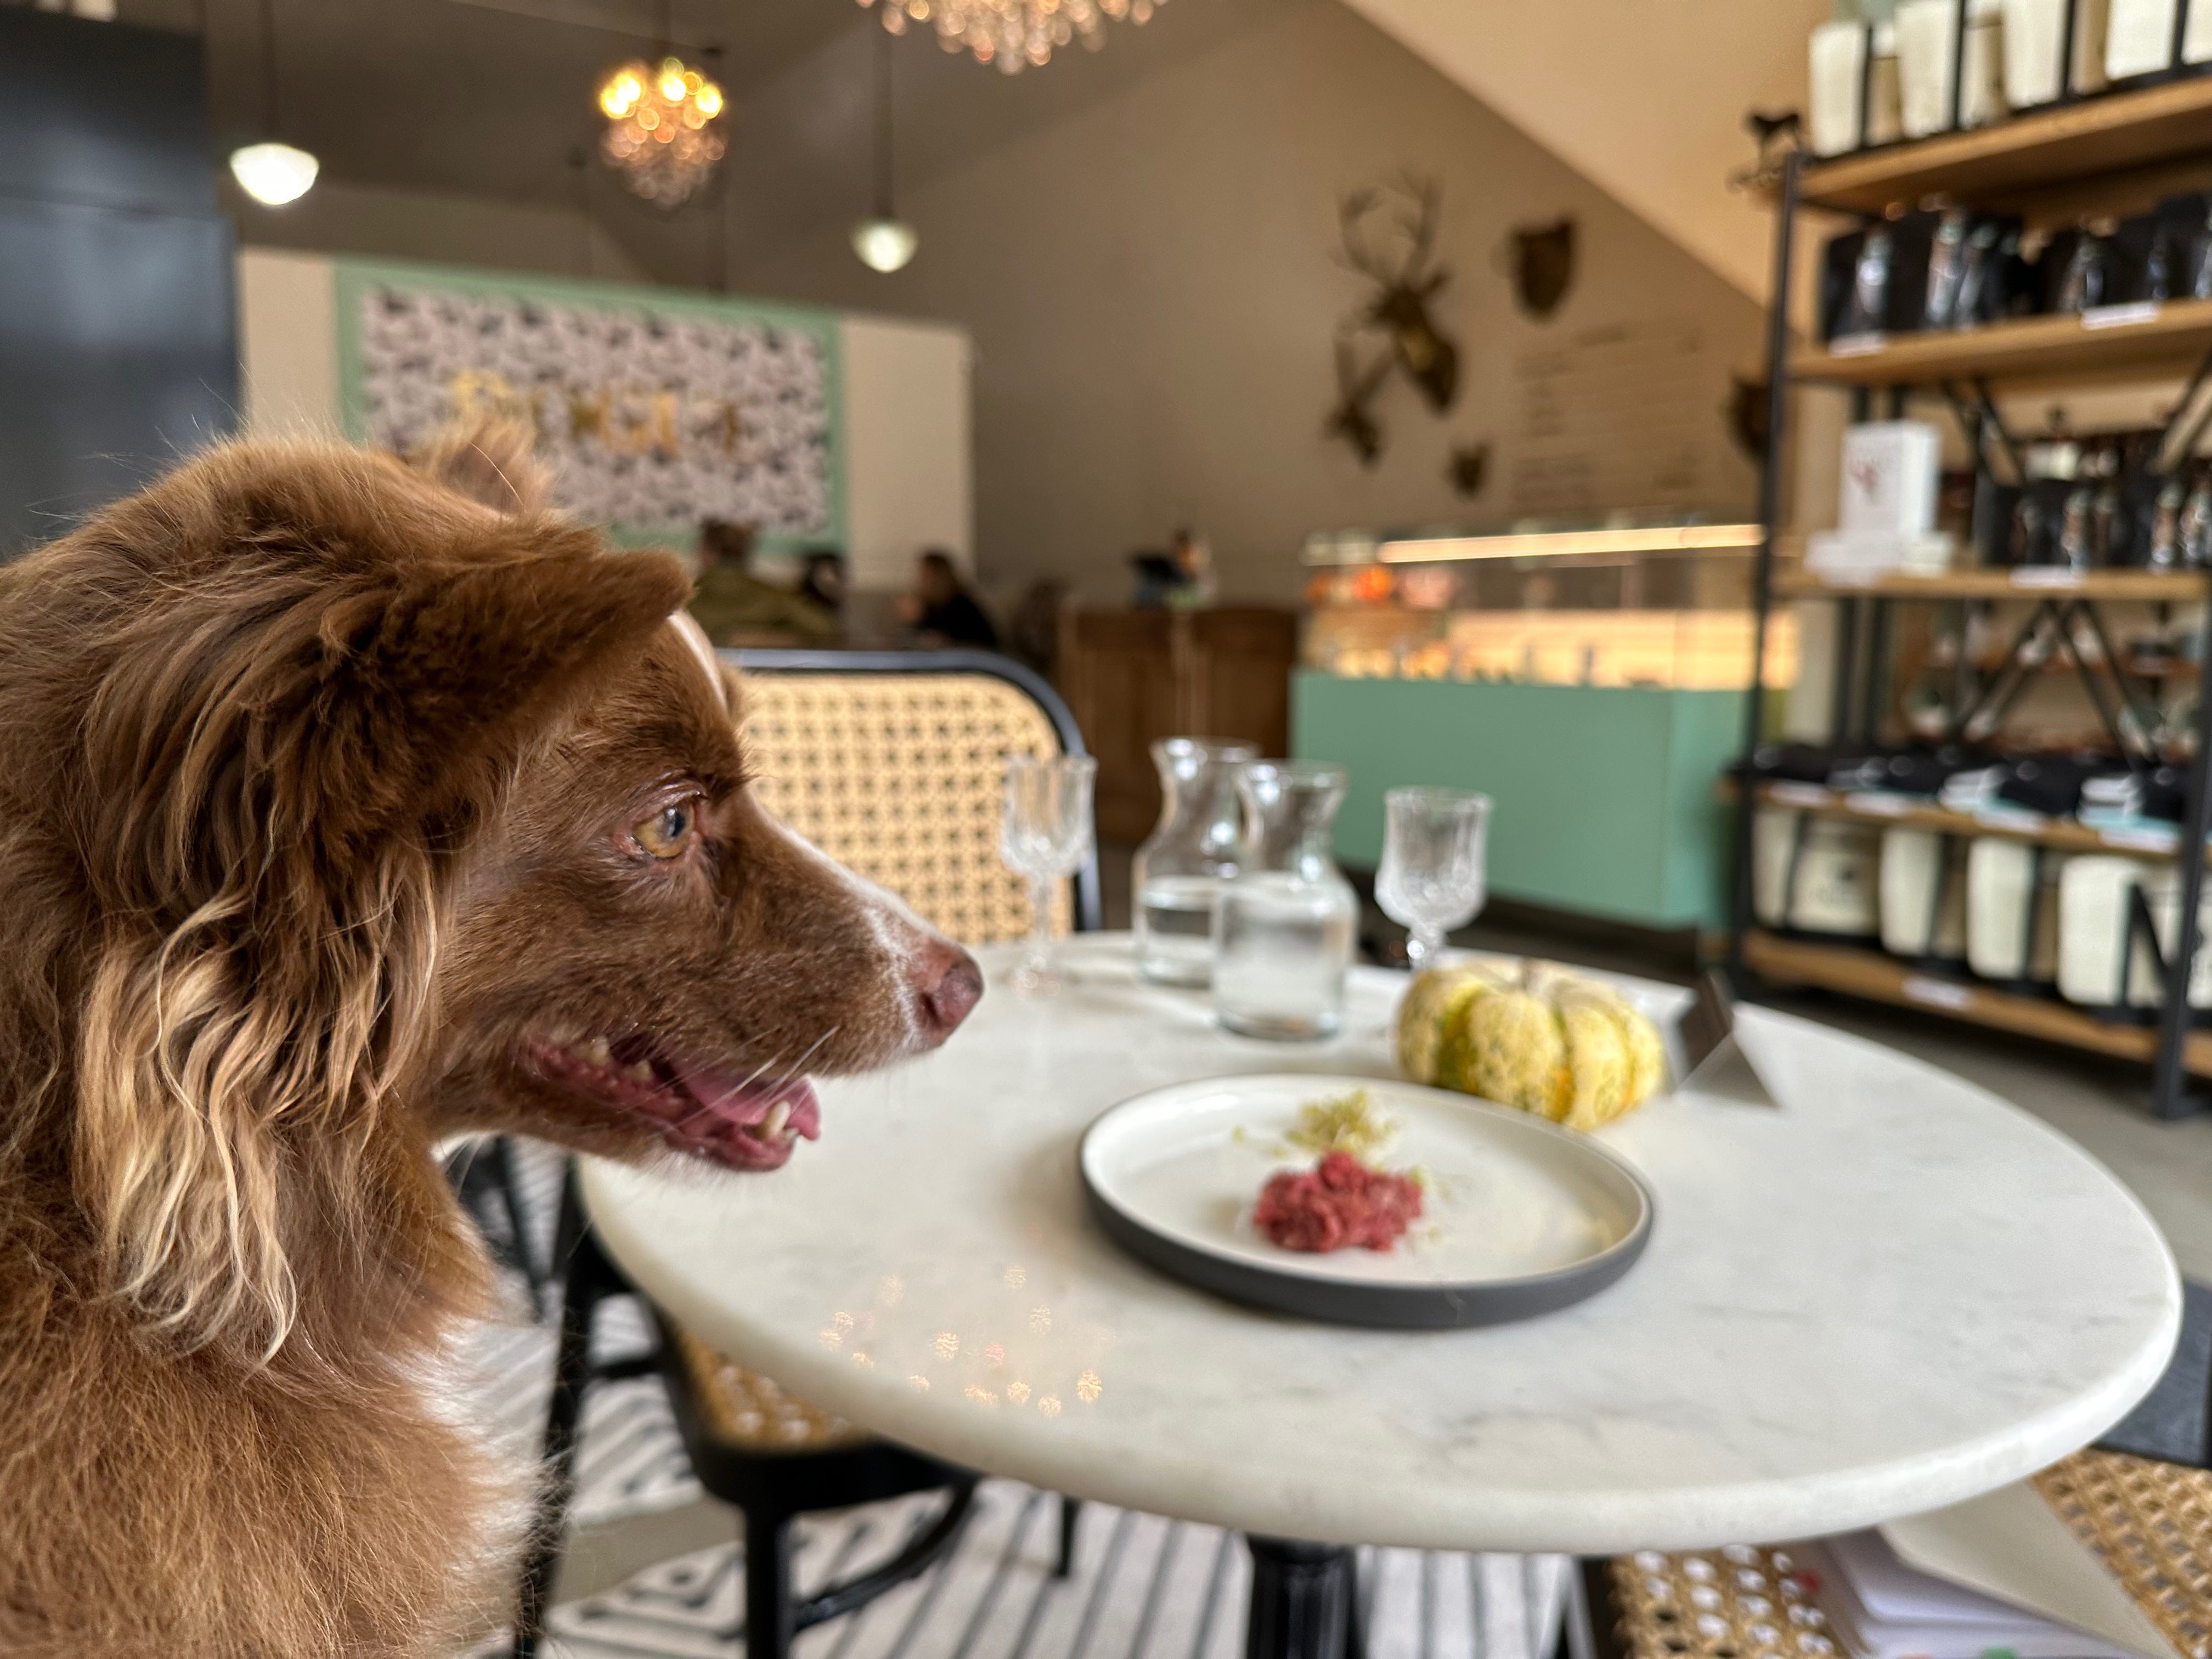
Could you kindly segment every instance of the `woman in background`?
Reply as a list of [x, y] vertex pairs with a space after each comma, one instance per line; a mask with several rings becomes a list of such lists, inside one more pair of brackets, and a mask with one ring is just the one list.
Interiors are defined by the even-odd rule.
[[938, 647], [954, 646], [997, 651], [1000, 647], [999, 634], [986, 612], [961, 581], [949, 553], [934, 549], [923, 552], [918, 560], [915, 592], [901, 601], [900, 613], [922, 646]]
[[803, 552], [803, 569], [799, 590], [801, 594], [833, 615], [842, 617], [848, 587], [846, 561], [842, 552], [832, 547], [814, 547]]

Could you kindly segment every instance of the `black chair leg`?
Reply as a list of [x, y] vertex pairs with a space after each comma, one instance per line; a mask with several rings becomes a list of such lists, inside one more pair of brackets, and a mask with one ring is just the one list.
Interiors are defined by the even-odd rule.
[[796, 1631], [796, 1615], [792, 1582], [792, 1525], [789, 1515], [761, 1508], [745, 1510], [745, 1659], [788, 1659]]
[[1072, 1574], [1075, 1559], [1081, 1501], [1063, 1494], [1059, 1498], [1059, 1547], [1054, 1572], [1055, 1577], [1065, 1579]]
[[588, 1237], [572, 1170], [565, 1181], [556, 1244], [556, 1261], [567, 1262], [554, 1376], [543, 1447], [544, 1484], [526, 1556], [514, 1635], [513, 1659], [535, 1659], [542, 1644], [544, 1619], [561, 1561], [574, 1485], [574, 1453], [585, 1391], [592, 1379], [590, 1352], [592, 1320], [598, 1303], [606, 1292], [602, 1260]]
[[538, 1264], [522, 1201], [520, 1165], [512, 1136], [497, 1136], [492, 1148], [498, 1191], [512, 1241], [513, 1260], [526, 1281], [533, 1321], [543, 1322], [545, 1314], [544, 1296], [550, 1274]]

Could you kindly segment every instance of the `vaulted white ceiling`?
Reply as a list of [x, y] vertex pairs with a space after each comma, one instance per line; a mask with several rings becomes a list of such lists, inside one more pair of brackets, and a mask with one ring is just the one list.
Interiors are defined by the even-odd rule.
[[1754, 298], [1764, 299], [1770, 277], [1771, 220], [1765, 210], [1726, 183], [1754, 154], [1743, 119], [1747, 110], [1797, 107], [1803, 97], [1807, 34], [1832, 11], [1828, 0], [1344, 0]]

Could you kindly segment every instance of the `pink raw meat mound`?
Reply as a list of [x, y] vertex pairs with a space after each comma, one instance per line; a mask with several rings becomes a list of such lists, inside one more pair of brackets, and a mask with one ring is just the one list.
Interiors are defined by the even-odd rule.
[[1304, 1172], [1281, 1171], [1269, 1178], [1254, 1212], [1255, 1225], [1273, 1243], [1287, 1249], [1321, 1253], [1356, 1246], [1387, 1252], [1422, 1212], [1422, 1190], [1413, 1179], [1368, 1168], [1347, 1152], [1327, 1153], [1314, 1170]]

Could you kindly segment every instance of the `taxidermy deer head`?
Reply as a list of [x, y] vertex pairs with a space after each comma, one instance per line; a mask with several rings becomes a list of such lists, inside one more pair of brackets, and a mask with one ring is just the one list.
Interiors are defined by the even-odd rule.
[[[1449, 271], [1431, 266], [1440, 208], [1440, 184], [1409, 177], [1389, 186], [1354, 191], [1340, 202], [1341, 256], [1345, 264], [1376, 284], [1375, 291], [1358, 314], [1359, 325], [1385, 331], [1389, 337], [1395, 362], [1436, 411], [1446, 410], [1456, 398], [1459, 363], [1458, 346], [1437, 328], [1430, 313], [1431, 303], [1449, 278]], [[1368, 240], [1367, 221], [1383, 204], [1385, 188], [1407, 203], [1391, 222], [1408, 243], [1403, 258], [1393, 265]]]

